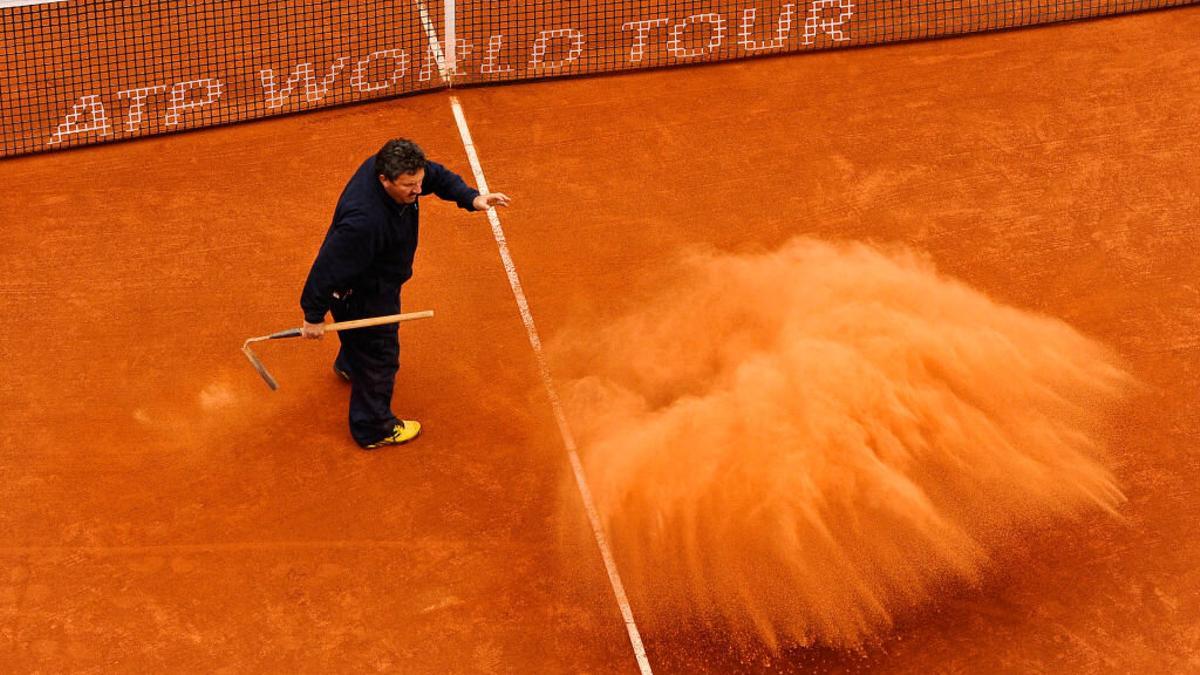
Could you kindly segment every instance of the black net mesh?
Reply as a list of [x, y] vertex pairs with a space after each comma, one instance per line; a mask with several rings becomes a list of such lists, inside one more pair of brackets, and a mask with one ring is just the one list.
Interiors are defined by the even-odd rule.
[[[449, 4], [454, 23], [446, 23], [447, 3], [442, 0], [75, 0], [52, 2], [0, 0], [0, 26], [5, 57], [0, 64], [1, 154], [5, 156], [235, 122], [454, 85], [533, 79], [692, 64], [773, 54], [920, 39], [1191, 4], [1200, 0], [893, 0], [715, 1], [687, 0], [516, 2], [469, 0]], [[456, 36], [450, 48], [448, 26]]]

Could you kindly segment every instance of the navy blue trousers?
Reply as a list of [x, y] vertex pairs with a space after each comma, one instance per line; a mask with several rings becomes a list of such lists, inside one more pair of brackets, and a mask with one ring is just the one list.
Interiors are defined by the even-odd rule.
[[[395, 380], [399, 365], [399, 341], [397, 324], [339, 331], [340, 349], [335, 362], [336, 367], [350, 374], [349, 428], [355, 442], [364, 447], [391, 435], [394, 427], [399, 421], [392, 411], [391, 406]], [[343, 300], [335, 300], [330, 308], [336, 322], [399, 313], [399, 293], [364, 297], [356, 293]]]

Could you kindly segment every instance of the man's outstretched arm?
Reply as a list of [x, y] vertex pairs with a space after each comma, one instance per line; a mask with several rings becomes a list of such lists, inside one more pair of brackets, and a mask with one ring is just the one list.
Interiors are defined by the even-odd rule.
[[438, 163], [430, 161], [426, 163], [423, 191], [435, 195], [444, 200], [454, 202], [464, 209], [473, 211], [484, 210], [497, 206], [509, 206], [511, 199], [503, 193], [490, 193], [482, 194], [477, 190], [468, 186], [461, 177]]

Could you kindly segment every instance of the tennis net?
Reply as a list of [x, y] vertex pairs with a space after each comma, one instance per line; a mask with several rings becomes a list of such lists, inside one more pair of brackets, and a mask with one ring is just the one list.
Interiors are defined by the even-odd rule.
[[1200, 0], [727, 0], [615, 0], [546, 2], [466, 0], [217, 0], [0, 0], [0, 35], [5, 55], [0, 65], [0, 157], [211, 126], [451, 86], [624, 71], [939, 37], [1192, 4]]

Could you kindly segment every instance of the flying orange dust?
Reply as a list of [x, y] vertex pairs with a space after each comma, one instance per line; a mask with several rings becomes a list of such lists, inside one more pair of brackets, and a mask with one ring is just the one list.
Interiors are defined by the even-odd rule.
[[1124, 499], [1103, 459], [1102, 422], [1131, 380], [1112, 353], [1060, 321], [1001, 305], [938, 272], [929, 261], [910, 251], [797, 239], [776, 252], [753, 255], [696, 254], [683, 262], [676, 281], [638, 312], [586, 337], [569, 333], [551, 345], [556, 371], [571, 378], [564, 399], [580, 441], [586, 472], [621, 571], [640, 616], [656, 622], [682, 618], [736, 635], [755, 636], [766, 644], [857, 646], [886, 630], [898, 614], [924, 606], [948, 583], [974, 583], [1006, 541], [1033, 526], [1101, 510], [1112, 512]]

